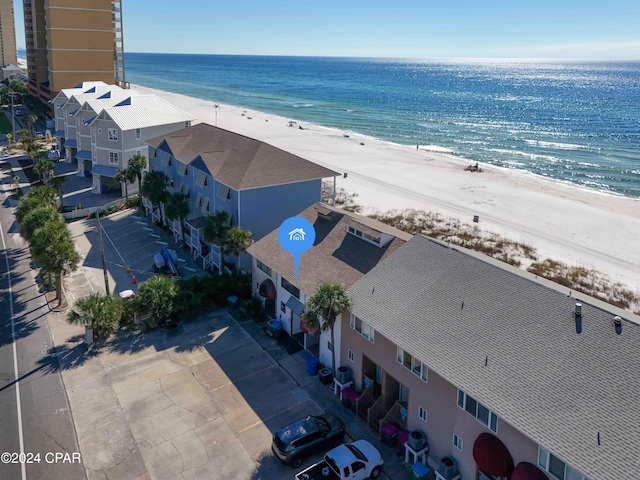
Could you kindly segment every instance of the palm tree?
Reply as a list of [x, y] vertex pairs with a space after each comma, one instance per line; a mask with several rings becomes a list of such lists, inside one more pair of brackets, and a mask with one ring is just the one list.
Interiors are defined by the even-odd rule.
[[119, 169], [114, 177], [115, 180], [119, 182], [124, 184], [125, 188], [125, 207], [128, 203], [128, 185], [136, 181], [137, 173], [132, 169], [128, 167], [124, 169]]
[[54, 189], [48, 186], [39, 186], [30, 190], [26, 195], [21, 198], [15, 211], [16, 220], [21, 223], [26, 215], [32, 210], [36, 208], [47, 204], [52, 206], [56, 206], [56, 193]]
[[206, 243], [210, 244], [214, 244], [219, 247], [220, 261], [219, 271], [222, 275], [224, 263], [223, 253], [221, 246], [229, 228], [229, 218], [228, 213], [224, 210], [221, 209], [216, 211], [213, 215], [209, 214], [205, 218], [203, 229], [203, 238]]
[[108, 295], [104, 296], [92, 293], [90, 296], [82, 298], [76, 302], [73, 309], [69, 314], [67, 319], [70, 323], [79, 325], [90, 326], [93, 330], [95, 336], [99, 338], [106, 338], [117, 329], [124, 310], [124, 307], [122, 299]]
[[178, 293], [178, 287], [175, 278], [155, 275], [148, 280], [140, 284], [135, 301], [136, 308], [141, 313], [150, 315], [148, 322], [149, 326], [153, 328], [159, 325], [170, 315], [174, 307], [174, 301]]
[[205, 217], [203, 232], [203, 237], [206, 243], [210, 243], [220, 245], [225, 237], [229, 227], [229, 218], [228, 213], [224, 210], [217, 210], [214, 214], [210, 214]]
[[248, 247], [252, 244], [252, 240], [250, 232], [239, 227], [230, 227], [228, 230], [222, 244], [222, 249], [225, 254], [232, 254], [236, 257], [235, 268], [236, 273], [239, 273], [240, 269], [240, 255], [245, 252]]
[[38, 174], [41, 182], [42, 182], [44, 174], [53, 170], [55, 165], [53, 161], [47, 159], [41, 161], [34, 165], [33, 171]]
[[181, 227], [184, 219], [188, 216], [190, 210], [189, 195], [180, 192], [176, 192], [168, 195], [166, 199], [165, 208], [165, 213], [168, 218], [172, 220], [179, 219]]
[[56, 189], [57, 194], [59, 201], [59, 211], [62, 212], [63, 210], [63, 184], [68, 181], [68, 177], [64, 175], [51, 176], [47, 182], [47, 185], [51, 187]]
[[335, 377], [335, 352], [334, 329], [335, 321], [340, 314], [351, 307], [351, 303], [343, 286], [335, 283], [324, 282], [317, 287], [316, 291], [307, 301], [306, 306], [306, 310], [303, 316], [304, 321], [310, 331], [330, 331], [332, 350], [332, 368], [333, 374]]
[[144, 177], [142, 184], [141, 193], [150, 200], [152, 204], [158, 206], [165, 201], [168, 192], [166, 190], [170, 182], [169, 177], [164, 172], [158, 171], [149, 171]]
[[137, 179], [139, 191], [141, 191], [142, 187], [142, 175], [145, 170], [147, 166], [147, 159], [142, 155], [136, 154], [129, 160], [128, 164], [127, 169], [131, 171], [133, 176]]
[[37, 121], [38, 116], [35, 112], [31, 111], [25, 118], [25, 122], [26, 126], [30, 129], [32, 125]]
[[24, 217], [23, 220], [20, 224], [21, 228], [21, 235], [28, 241], [32, 238], [36, 231], [38, 229], [50, 222], [58, 220], [60, 218], [56, 209], [52, 205], [46, 204], [30, 210]]
[[26, 153], [28, 154], [34, 164], [38, 163], [44, 156], [45, 150], [37, 143], [31, 143], [33, 144], [28, 144], [25, 148]]
[[35, 230], [31, 243], [34, 254], [43, 273], [55, 276], [56, 280], [56, 297], [60, 304], [62, 301], [62, 276], [76, 270], [80, 258], [77, 252], [69, 230], [66, 224], [61, 219], [50, 222]]

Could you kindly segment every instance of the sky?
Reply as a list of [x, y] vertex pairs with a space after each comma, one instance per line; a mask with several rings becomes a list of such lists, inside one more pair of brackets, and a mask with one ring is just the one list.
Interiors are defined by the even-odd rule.
[[[180, 2], [165, 0], [122, 0], [125, 52], [190, 53], [227, 54], [421, 58], [563, 58], [606, 60], [640, 60], [640, 0], [635, 0], [399, 0], [272, 0], [243, 0], [227, 1], [193, 0]], [[15, 0], [17, 42], [19, 47], [25, 47], [21, 0]]]

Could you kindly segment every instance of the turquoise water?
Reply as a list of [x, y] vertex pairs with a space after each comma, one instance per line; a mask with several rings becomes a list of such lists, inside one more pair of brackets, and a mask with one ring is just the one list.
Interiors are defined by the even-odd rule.
[[468, 159], [531, 172], [536, 174], [619, 195], [640, 198], [640, 62], [615, 63], [541, 62], [425, 62], [397, 60], [333, 58], [163, 54], [128, 53], [126, 57], [127, 80], [136, 84], [279, 115], [301, 121], [358, 133], [401, 144], [414, 145]]

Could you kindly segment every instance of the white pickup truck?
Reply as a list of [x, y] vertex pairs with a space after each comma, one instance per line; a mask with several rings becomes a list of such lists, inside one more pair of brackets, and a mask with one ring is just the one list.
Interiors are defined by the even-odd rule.
[[321, 461], [296, 474], [295, 480], [362, 480], [370, 478], [378, 478], [382, 469], [383, 460], [379, 452], [372, 444], [365, 440], [359, 440], [352, 443], [341, 445], [327, 452]]

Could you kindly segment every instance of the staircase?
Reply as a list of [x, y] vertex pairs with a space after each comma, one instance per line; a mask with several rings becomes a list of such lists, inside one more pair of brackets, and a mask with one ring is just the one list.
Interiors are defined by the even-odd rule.
[[371, 406], [368, 411], [367, 425], [380, 437], [381, 433], [381, 427], [383, 418], [388, 414], [387, 410], [385, 408], [385, 395], [380, 395], [376, 401]]
[[371, 384], [365, 389], [360, 397], [356, 401], [356, 415], [368, 424], [368, 412], [370, 408], [375, 402], [377, 399], [375, 386], [375, 382], [371, 382]]

